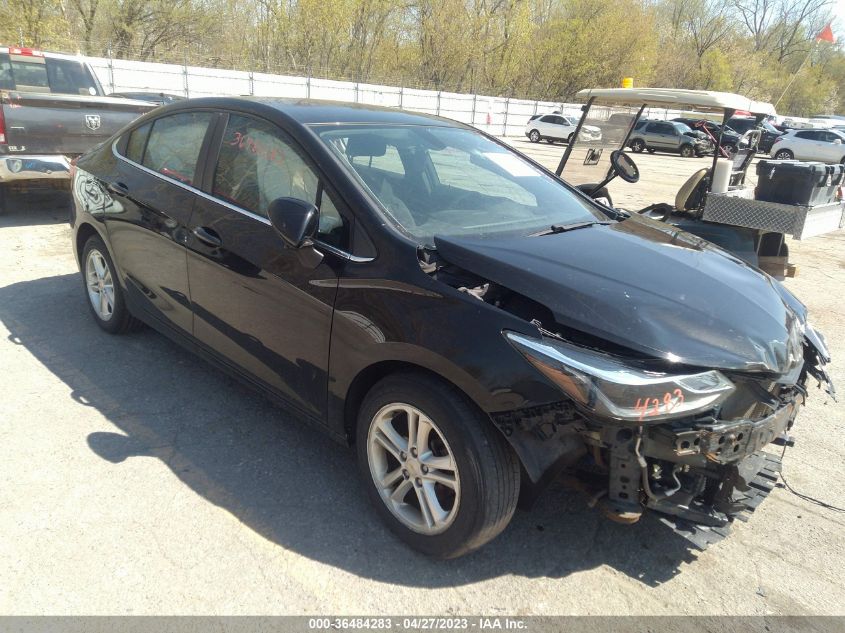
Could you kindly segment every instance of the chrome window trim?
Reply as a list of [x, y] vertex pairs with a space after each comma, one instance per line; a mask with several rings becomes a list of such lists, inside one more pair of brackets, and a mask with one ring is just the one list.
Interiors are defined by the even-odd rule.
[[[219, 204], [235, 212], [239, 213], [268, 226], [273, 226], [269, 219], [239, 207], [226, 201], [213, 196], [192, 186], [181, 182], [135, 162], [120, 154], [117, 150], [119, 138], [112, 143], [112, 153], [118, 159], [149, 174], [186, 190], [214, 203]], [[318, 245], [323, 249], [351, 262], [358, 263], [364, 263], [373, 261], [374, 257], [361, 257], [330, 245], [318, 239], [314, 239], [314, 243]]]

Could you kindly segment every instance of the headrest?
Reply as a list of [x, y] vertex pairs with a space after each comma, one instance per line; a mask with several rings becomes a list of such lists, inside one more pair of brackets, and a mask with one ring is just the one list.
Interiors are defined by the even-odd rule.
[[386, 153], [387, 145], [385, 139], [376, 135], [369, 133], [364, 134], [355, 134], [350, 136], [347, 142], [346, 149], [347, 156], [351, 158], [357, 156], [373, 157], [384, 156]]

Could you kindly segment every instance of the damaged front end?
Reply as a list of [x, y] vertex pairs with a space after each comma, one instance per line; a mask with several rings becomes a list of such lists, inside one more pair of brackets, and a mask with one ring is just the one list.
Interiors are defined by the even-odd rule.
[[522, 499], [536, 497], [543, 485], [562, 472], [602, 503], [610, 519], [632, 524], [648, 509], [700, 547], [724, 537], [733, 519], [744, 519], [774, 487], [781, 460], [763, 447], [792, 444], [789, 434], [813, 378], [835, 395], [824, 365], [831, 360], [824, 339], [808, 324], [806, 308], [779, 283], [704, 242], [633, 217], [624, 221], [540, 238], [482, 239], [435, 238], [436, 250], [420, 250], [420, 267], [434, 279], [520, 319], [526, 327], [501, 332], [511, 347], [562, 393], [558, 402], [531, 402], [511, 410], [492, 413], [492, 418], [518, 452], [530, 481]]
[[833, 387], [823, 367], [830, 359], [822, 338], [807, 324], [799, 343], [802, 351], [785, 374], [777, 376], [758, 376], [725, 371], [672, 369], [655, 361], [625, 358], [571, 344], [554, 333], [542, 330], [539, 339], [506, 331], [507, 340], [543, 374], [561, 388], [572, 404], [568, 422], [562, 420], [560, 432], [577, 433], [588, 448], [585, 457], [572, 467], [583, 481], [591, 482], [609, 517], [621, 523], [635, 523], [646, 509], [660, 513], [661, 520], [701, 549], [725, 536], [733, 519], [745, 520], [774, 487], [780, 468], [780, 456], [761, 450], [769, 444], [792, 445], [789, 432], [806, 397], [809, 377], [819, 380], [833, 397]]

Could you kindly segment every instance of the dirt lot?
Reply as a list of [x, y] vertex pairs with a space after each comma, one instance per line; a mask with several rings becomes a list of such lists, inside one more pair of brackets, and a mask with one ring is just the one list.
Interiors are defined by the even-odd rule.
[[[60, 199], [20, 200], [0, 222], [0, 605], [2, 614], [320, 614], [845, 614], [845, 542], [842, 515], [803, 500], [784, 489], [776, 489], [747, 524], [738, 524], [728, 539], [698, 554], [652, 519], [627, 528], [609, 522], [585, 506], [584, 497], [555, 485], [532, 512], [519, 512], [506, 532], [483, 550], [461, 560], [439, 564], [412, 553], [390, 536], [370, 511], [355, 472], [352, 452], [331, 442], [150, 330], [122, 338], [104, 335], [91, 320], [70, 249], [67, 210]], [[795, 490], [845, 506], [845, 410], [814, 389], [794, 433], [799, 442], [785, 457], [785, 474]], [[845, 232], [791, 245], [800, 276], [785, 283], [809, 306], [814, 324], [828, 336], [834, 354], [833, 377], [845, 393]], [[622, 182], [613, 187], [615, 199], [633, 205], [673, 198], [677, 174], [692, 173], [703, 161], [656, 155], [637, 157], [645, 180], [628, 194]], [[516, 140], [515, 144], [554, 166], [563, 147], [535, 146]]]

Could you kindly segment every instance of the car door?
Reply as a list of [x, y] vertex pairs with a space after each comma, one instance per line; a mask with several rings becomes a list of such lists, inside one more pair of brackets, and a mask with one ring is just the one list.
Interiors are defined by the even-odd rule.
[[821, 149], [818, 134], [815, 130], [803, 130], [795, 133], [795, 140], [792, 145], [794, 157], [800, 160], [818, 160]]
[[344, 260], [321, 246], [322, 257], [311, 247], [301, 249], [287, 248], [265, 213], [272, 199], [291, 196], [317, 205], [321, 209], [320, 236], [326, 242], [342, 247], [350, 220], [341, 217], [336, 197], [326, 189], [305, 154], [290, 137], [270, 121], [230, 112], [219, 125], [216, 162], [207, 169], [204, 179], [206, 194], [197, 199], [189, 243], [188, 272], [194, 316], [194, 337], [202, 347], [315, 420], [324, 422], [325, 416], [330, 331], [339, 270]]
[[828, 163], [836, 163], [840, 162], [845, 154], [845, 148], [842, 143], [842, 137], [833, 132], [827, 131], [822, 131], [818, 133], [821, 137], [821, 153], [820, 158]]
[[182, 335], [191, 335], [193, 320], [189, 297], [185, 244], [189, 234], [189, 226], [203, 146], [210, 141], [210, 124], [218, 115], [209, 111], [189, 111], [162, 116], [135, 129], [118, 143], [115, 176], [106, 186], [115, 202], [111, 212], [105, 213], [105, 221], [116, 262], [127, 289], [127, 301], [132, 311], [147, 316], [166, 328]]
[[556, 117], [553, 115], [544, 115], [539, 120], [539, 125], [538, 129], [543, 137], [556, 138], [557, 132], [555, 122]]

